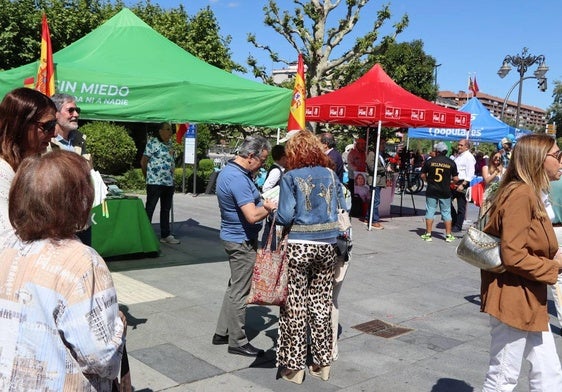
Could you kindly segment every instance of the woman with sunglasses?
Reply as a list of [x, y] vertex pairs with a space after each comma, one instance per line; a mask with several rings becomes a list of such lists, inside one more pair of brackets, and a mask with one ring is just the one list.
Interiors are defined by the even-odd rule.
[[491, 158], [489, 158], [487, 165], [484, 165], [482, 169], [482, 176], [486, 184], [486, 188], [489, 188], [489, 185], [495, 183], [499, 182], [501, 178], [505, 171], [505, 167], [503, 165], [501, 152], [498, 151], [493, 154]]
[[533, 134], [521, 137], [515, 147], [509, 164], [496, 192], [492, 195], [488, 223], [483, 231], [501, 239], [501, 259], [506, 271], [502, 273], [481, 271], [481, 311], [490, 314], [491, 338], [489, 367], [482, 391], [511, 391], [516, 387], [523, 358], [530, 363], [528, 378], [530, 391], [562, 391], [562, 370], [550, 328], [547, 307], [547, 286], [556, 283], [562, 266], [562, 254], [550, 218], [554, 213], [551, 206], [546, 202], [551, 181], [560, 180], [562, 167], [560, 150], [553, 138], [545, 134]]
[[56, 124], [56, 107], [49, 97], [35, 90], [22, 87], [7, 93], [0, 104], [0, 231], [12, 228], [8, 218], [8, 193], [15, 174], [22, 160], [27, 157], [45, 152], [51, 139], [54, 135]]

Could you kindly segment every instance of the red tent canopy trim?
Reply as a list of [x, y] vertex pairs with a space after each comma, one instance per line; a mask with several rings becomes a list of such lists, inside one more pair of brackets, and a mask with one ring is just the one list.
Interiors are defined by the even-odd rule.
[[358, 126], [375, 126], [380, 120], [385, 127], [412, 127], [459, 128], [468, 129], [470, 125], [470, 113], [462, 112], [452, 109], [445, 108], [416, 96], [396, 84], [384, 71], [380, 65], [376, 64], [363, 76], [349, 85], [330, 93], [307, 99], [306, 112], [306, 120], [314, 122], [335, 123]]

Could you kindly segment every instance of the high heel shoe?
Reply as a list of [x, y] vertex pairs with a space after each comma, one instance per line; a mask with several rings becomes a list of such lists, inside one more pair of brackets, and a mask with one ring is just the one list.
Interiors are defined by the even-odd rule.
[[309, 372], [311, 376], [319, 378], [324, 381], [328, 381], [329, 380], [330, 372], [330, 365], [325, 366], [321, 366], [313, 364], [315, 365], [309, 365]]
[[300, 370], [296, 370], [284, 369], [281, 372], [281, 376], [284, 380], [292, 382], [298, 384], [302, 384], [304, 377], [305, 372], [304, 369]]

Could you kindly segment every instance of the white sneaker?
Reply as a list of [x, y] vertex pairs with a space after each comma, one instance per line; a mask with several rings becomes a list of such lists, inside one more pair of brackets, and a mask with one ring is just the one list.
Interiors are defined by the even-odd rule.
[[160, 241], [162, 243], [174, 244], [178, 244], [181, 242], [172, 235], [170, 235], [164, 238], [161, 238]]

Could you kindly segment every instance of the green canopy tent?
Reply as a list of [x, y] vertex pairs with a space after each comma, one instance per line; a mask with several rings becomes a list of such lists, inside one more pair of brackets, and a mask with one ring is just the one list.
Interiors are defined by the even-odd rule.
[[[245, 125], [271, 127], [286, 127], [292, 90], [266, 85], [237, 76], [210, 65], [192, 55], [158, 33], [127, 9], [123, 9], [111, 19], [79, 40], [54, 54], [56, 86], [56, 91], [76, 96], [78, 105], [83, 109], [81, 117], [85, 119], [100, 120], [149, 122], [166, 121], [177, 123], [192, 122]], [[36, 75], [38, 61], [0, 73], [0, 98], [13, 89], [24, 85], [24, 80]]]

